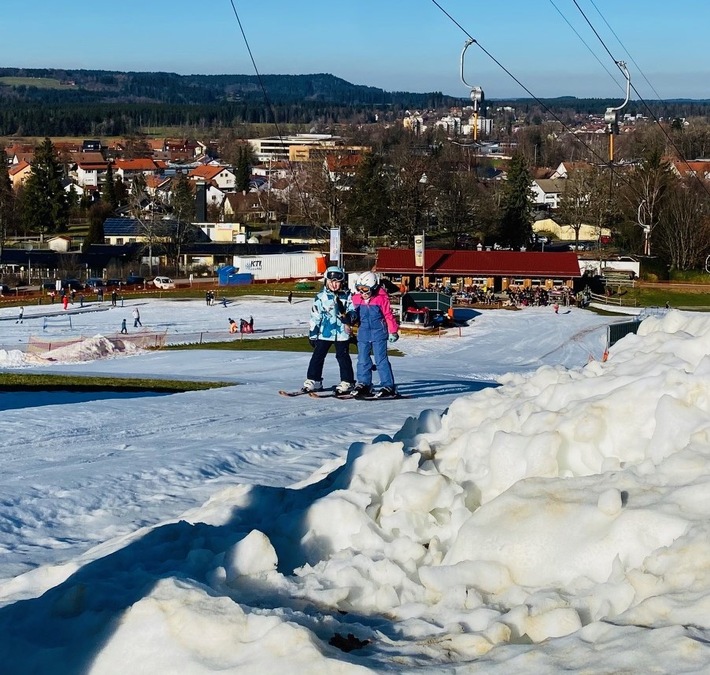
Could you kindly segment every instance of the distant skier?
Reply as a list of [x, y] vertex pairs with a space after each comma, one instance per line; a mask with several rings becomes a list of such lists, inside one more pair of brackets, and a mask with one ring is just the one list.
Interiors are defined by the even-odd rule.
[[16, 323], [20, 323], [21, 325], [23, 322], [24, 312], [24, 308], [22, 305], [19, 309], [19, 313], [18, 318], [16, 321]]
[[126, 318], [123, 318], [122, 321], [121, 328], [120, 332], [123, 334], [127, 333], [127, 322]]
[[142, 325], [138, 308], [134, 308], [132, 314], [134, 321], [134, 328], [139, 326], [142, 327]]

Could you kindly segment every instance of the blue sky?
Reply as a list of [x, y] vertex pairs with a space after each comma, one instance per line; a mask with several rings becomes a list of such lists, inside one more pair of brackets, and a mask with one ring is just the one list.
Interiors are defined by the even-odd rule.
[[[476, 0], [437, 0], [462, 28], [458, 27], [432, 0], [330, 0], [247, 2], [233, 0], [260, 73], [292, 74], [328, 72], [354, 83], [415, 92], [438, 91], [467, 98], [469, 90], [460, 80], [460, 55], [468, 33], [536, 96], [622, 96], [622, 76], [572, 0], [509, 0], [499, 3]], [[230, 0], [202, 3], [171, 0], [108, 2], [38, 0], [10, 4], [2, 10], [3, 36], [0, 42], [0, 66], [55, 67], [119, 70], [166, 71], [181, 73], [254, 73]], [[710, 4], [705, 0], [688, 0], [676, 6], [662, 0], [576, 0], [615, 58], [627, 61], [634, 86], [645, 99], [710, 98], [710, 59], [705, 34], [710, 23]], [[525, 91], [475, 44], [466, 53], [466, 81], [482, 87], [488, 98], [528, 96]]]

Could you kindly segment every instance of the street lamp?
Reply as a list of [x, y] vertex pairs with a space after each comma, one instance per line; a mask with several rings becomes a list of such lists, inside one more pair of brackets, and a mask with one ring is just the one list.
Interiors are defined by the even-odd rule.
[[[422, 270], [422, 286], [423, 290], [426, 290], [425, 276], [425, 230], [419, 235], [415, 236], [415, 263], [420, 263]], [[425, 187], [428, 183], [428, 176], [423, 172], [418, 182], [417, 187], [421, 186]]]

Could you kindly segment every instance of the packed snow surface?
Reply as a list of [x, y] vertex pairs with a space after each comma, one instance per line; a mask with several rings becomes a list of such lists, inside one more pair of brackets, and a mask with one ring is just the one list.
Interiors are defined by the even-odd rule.
[[[390, 359], [404, 400], [367, 402], [278, 397], [277, 390], [300, 387], [309, 355], [262, 351], [125, 351], [108, 346], [127, 307], [73, 316], [74, 330], [93, 336], [59, 354], [29, 356], [7, 349], [0, 356], [3, 369], [220, 380], [233, 383], [225, 388], [163, 396], [82, 396], [66, 393], [0, 394], [0, 552], [0, 658], [9, 673], [366, 673], [708, 672], [710, 655], [710, 316], [676, 311], [643, 321], [636, 335], [625, 336], [603, 360], [607, 324], [619, 320], [574, 309], [555, 315], [551, 308], [472, 313], [468, 325], [439, 337], [406, 335], [397, 343], [405, 357]], [[227, 315], [253, 315], [257, 329], [306, 326], [310, 302], [252, 297], [223, 308], [196, 302], [149, 301], [140, 308], [146, 330], [170, 324], [173, 330], [227, 330]], [[4, 343], [43, 328], [28, 306], [23, 324], [14, 324], [15, 310], [0, 310]], [[326, 385], [338, 383], [335, 358], [326, 360]]]

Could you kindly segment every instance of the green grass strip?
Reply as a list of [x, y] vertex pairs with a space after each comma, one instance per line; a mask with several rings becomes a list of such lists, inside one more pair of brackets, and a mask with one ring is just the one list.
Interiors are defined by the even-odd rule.
[[170, 393], [204, 390], [236, 385], [232, 382], [228, 382], [177, 380], [170, 380], [147, 378], [124, 378], [17, 373], [6, 373], [0, 373], [0, 391], [100, 391], [141, 392], [146, 391]]
[[[301, 352], [313, 352], [307, 337], [299, 337], [278, 337], [262, 339], [256, 339], [232, 340], [220, 342], [199, 343], [193, 343], [181, 345], [171, 345], [163, 347], [160, 351], [171, 350], [212, 350], [260, 351]], [[405, 356], [400, 350], [391, 348], [387, 350], [389, 356]], [[357, 355], [356, 345], [350, 344], [350, 354]]]

